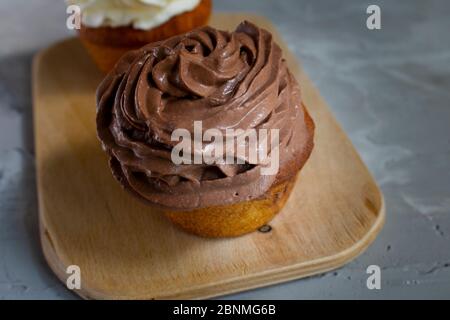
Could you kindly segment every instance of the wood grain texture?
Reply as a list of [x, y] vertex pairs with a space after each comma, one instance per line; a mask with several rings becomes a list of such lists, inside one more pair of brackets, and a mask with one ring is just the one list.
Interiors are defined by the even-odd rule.
[[305, 103], [317, 125], [314, 152], [304, 168], [285, 208], [271, 223], [272, 231], [268, 233], [257, 232], [237, 238], [227, 239], [204, 239], [184, 233], [172, 225], [158, 212], [145, 206], [122, 190], [112, 176], [107, 164], [107, 158], [96, 137], [95, 122], [95, 90], [102, 77], [75, 38], [57, 44], [37, 55], [34, 62], [33, 75], [34, 112], [39, 206], [42, 247], [49, 265], [62, 281], [66, 281], [66, 266], [74, 264], [81, 267], [82, 289], [76, 291], [81, 297], [95, 299], [132, 299], [203, 298], [226, 294], [307, 276], [337, 268], [360, 254], [375, 238], [382, 226], [385, 214], [382, 194], [349, 140], [336, 122], [325, 103], [280, 39], [272, 25], [260, 16], [222, 14], [213, 16], [211, 24], [219, 28], [232, 30], [244, 17], [270, 30], [282, 46], [290, 68], [295, 71], [301, 85]]

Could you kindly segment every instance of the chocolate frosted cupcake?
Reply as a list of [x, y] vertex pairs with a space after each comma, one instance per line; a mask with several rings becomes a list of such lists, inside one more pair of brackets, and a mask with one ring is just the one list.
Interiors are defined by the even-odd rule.
[[[99, 86], [97, 93], [97, 121], [98, 135], [110, 159], [110, 165], [114, 175], [124, 188], [150, 205], [159, 206], [170, 220], [189, 232], [208, 237], [235, 236], [255, 230], [269, 221], [284, 205], [295, 182], [297, 174], [308, 158], [313, 148], [314, 124], [302, 103], [298, 84], [286, 66], [280, 47], [274, 42], [270, 33], [248, 22], [243, 22], [231, 33], [206, 27], [163, 41], [149, 44], [124, 56]], [[231, 143], [222, 148], [214, 148], [214, 161], [178, 163], [173, 156], [178, 153], [179, 139], [172, 139], [175, 129], [182, 129], [194, 138], [187, 144], [192, 147], [181, 151], [183, 159], [191, 159], [211, 149], [212, 140], [196, 142], [196, 125], [201, 122], [201, 134], [213, 129]], [[270, 132], [267, 139], [238, 139], [251, 130]], [[243, 156], [237, 151], [239, 144], [239, 140], [249, 151]], [[279, 159], [276, 172], [266, 173], [275, 160]], [[267, 154], [250, 161], [251, 148], [259, 154]]]

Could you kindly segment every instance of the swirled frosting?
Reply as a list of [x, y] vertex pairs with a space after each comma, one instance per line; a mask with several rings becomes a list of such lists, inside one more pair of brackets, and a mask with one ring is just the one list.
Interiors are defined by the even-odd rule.
[[[110, 163], [114, 176], [125, 188], [140, 198], [169, 210], [191, 210], [208, 206], [223, 205], [259, 198], [273, 185], [283, 179], [294, 176], [303, 165], [311, 152], [314, 126], [301, 102], [299, 86], [287, 67], [280, 48], [273, 40], [270, 33], [248, 22], [243, 22], [231, 33], [206, 27], [163, 41], [151, 44], [125, 55], [99, 86], [97, 93], [97, 123], [98, 135], [104, 148], [110, 156]], [[227, 129], [279, 129], [280, 171], [275, 175], [261, 175], [264, 163], [226, 164], [174, 164], [171, 159], [171, 150], [179, 142], [171, 140], [171, 133], [178, 128], [188, 129], [193, 134], [193, 122], [202, 120], [203, 130], [215, 128], [226, 134]]]
[[82, 23], [89, 27], [113, 27], [132, 26], [136, 29], [147, 30], [162, 24], [166, 22], [176, 15], [192, 10], [199, 5], [200, 0], [65, 0], [68, 5], [79, 5], [82, 13]]

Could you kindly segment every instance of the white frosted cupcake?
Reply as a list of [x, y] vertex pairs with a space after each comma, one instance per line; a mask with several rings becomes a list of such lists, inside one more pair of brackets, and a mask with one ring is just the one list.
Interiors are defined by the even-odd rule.
[[184, 33], [201, 26], [207, 24], [211, 11], [211, 0], [66, 0], [67, 5], [80, 5], [82, 17], [82, 23], [79, 35], [82, 42], [100, 69], [105, 72], [110, 71], [119, 58], [128, 51], [137, 49], [149, 43], [162, 40], [178, 34]]

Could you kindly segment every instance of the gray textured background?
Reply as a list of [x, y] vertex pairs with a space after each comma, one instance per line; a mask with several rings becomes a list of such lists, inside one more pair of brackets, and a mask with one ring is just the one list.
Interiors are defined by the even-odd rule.
[[[215, 0], [215, 10], [255, 12], [269, 17], [279, 29], [292, 50], [301, 60], [308, 74], [318, 87], [371, 170], [385, 194], [388, 213], [386, 225], [374, 244], [361, 256], [341, 269], [318, 276], [230, 296], [225, 298], [450, 298], [450, 21], [450, 1], [405, 0], [401, 1], [313, 1]], [[65, 9], [62, 0], [2, 0], [0, 4], [0, 293], [0, 299], [24, 298], [69, 299], [77, 298], [59, 283], [47, 267], [41, 255], [38, 241], [30, 82], [31, 58], [38, 50], [70, 34], [65, 27]], [[379, 4], [382, 10], [382, 31], [368, 31], [365, 26], [365, 10], [369, 4]], [[366, 288], [366, 266], [377, 263], [382, 269], [382, 290], [372, 292]]]

